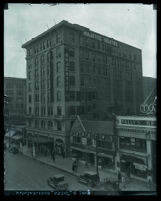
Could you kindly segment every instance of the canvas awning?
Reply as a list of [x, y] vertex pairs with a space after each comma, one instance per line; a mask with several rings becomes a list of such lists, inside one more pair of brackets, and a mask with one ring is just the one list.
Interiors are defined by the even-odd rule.
[[46, 143], [53, 142], [53, 140], [51, 139], [47, 139], [49, 138], [39, 136], [39, 137], [34, 139], [33, 141], [39, 143]]
[[144, 159], [142, 159], [137, 157], [126, 155], [122, 155], [121, 160], [122, 163], [122, 159], [124, 161], [135, 163], [144, 164]]
[[104, 153], [98, 153], [98, 156], [101, 157], [105, 157], [113, 159], [113, 155], [109, 155]]
[[96, 154], [94, 153], [96, 152], [85, 149], [72, 146], [71, 147], [72, 149], [84, 152], [85, 153], [93, 153]]

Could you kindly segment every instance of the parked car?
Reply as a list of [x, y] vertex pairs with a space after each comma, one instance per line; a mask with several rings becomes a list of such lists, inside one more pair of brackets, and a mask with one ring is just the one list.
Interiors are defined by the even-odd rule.
[[48, 185], [56, 190], [67, 190], [68, 188], [68, 183], [64, 181], [64, 175], [60, 174], [56, 174], [58, 175], [54, 175], [53, 177], [49, 177], [47, 180]]
[[97, 185], [99, 182], [99, 178], [96, 172], [90, 171], [86, 171], [85, 173], [79, 176], [79, 182], [82, 183], [83, 183], [92, 187], [98, 186]]

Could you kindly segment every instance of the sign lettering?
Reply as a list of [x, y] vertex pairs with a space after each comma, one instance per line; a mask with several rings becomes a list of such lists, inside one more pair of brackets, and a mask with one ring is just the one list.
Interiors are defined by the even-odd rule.
[[152, 104], [148, 105], [146, 104], [142, 104], [140, 107], [140, 111], [145, 114], [155, 114], [156, 112], [156, 104]]
[[108, 45], [112, 45], [116, 47], [118, 46], [117, 40], [116, 42], [115, 40], [105, 37], [104, 37], [94, 33], [85, 31], [83, 34], [86, 36], [91, 37], [89, 38], [97, 39], [101, 41], [105, 41], [103, 42], [110, 44]]

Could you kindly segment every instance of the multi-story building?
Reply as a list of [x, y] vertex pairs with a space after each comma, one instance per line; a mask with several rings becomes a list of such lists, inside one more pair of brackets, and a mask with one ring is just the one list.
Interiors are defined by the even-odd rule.
[[[155, 93], [156, 92], [157, 86], [157, 82], [156, 78], [148, 77], [143, 77], [142, 83], [143, 87], [143, 101], [146, 99], [153, 89], [155, 89]], [[156, 93], [155, 95], [157, 95]]]
[[27, 51], [26, 59], [27, 77], [27, 113], [28, 117], [27, 132], [27, 136], [35, 137], [35, 141], [39, 141], [36, 136], [48, 136], [48, 138], [53, 144], [53, 139], [59, 141], [59, 144], [63, 144], [64, 150], [69, 142], [69, 136], [72, 116], [80, 115], [82, 119], [94, 120], [102, 120], [107, 119], [112, 112], [119, 114], [136, 114], [139, 110], [139, 106], [142, 99], [142, 61], [141, 50], [113, 39], [94, 32], [84, 27], [74, 24], [68, 23], [67, 21], [63, 21], [22, 45]]
[[118, 147], [117, 160], [116, 158], [117, 164], [117, 168], [119, 172], [119, 169], [122, 173], [126, 173], [128, 176], [144, 180], [151, 180], [156, 183], [156, 140], [157, 124], [156, 117], [154, 116], [117, 116], [116, 119], [116, 127], [118, 139]]
[[85, 120], [81, 120], [79, 116], [77, 116], [73, 124], [71, 131], [70, 143], [71, 152], [72, 152], [71, 156], [78, 158], [79, 158], [79, 161], [93, 165], [97, 165], [97, 159], [98, 161], [98, 166], [100, 166], [103, 168], [108, 168], [115, 169], [115, 162], [117, 147], [117, 139], [115, 134], [114, 133], [114, 122], [112, 121], [97, 121]]
[[6, 77], [4, 77], [4, 94], [8, 96], [6, 98], [7, 104], [4, 105], [6, 111], [7, 111], [6, 115], [7, 121], [11, 121], [9, 122], [13, 124], [18, 124], [25, 123], [26, 107], [26, 79], [24, 78]]

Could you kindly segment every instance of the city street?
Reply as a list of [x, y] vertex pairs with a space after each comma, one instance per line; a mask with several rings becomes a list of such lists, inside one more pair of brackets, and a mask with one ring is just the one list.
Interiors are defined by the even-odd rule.
[[23, 155], [10, 153], [7, 150], [5, 153], [5, 163], [4, 161], [5, 167], [5, 185], [4, 190], [53, 190], [52, 188], [48, 186], [47, 181], [46, 181], [49, 176], [54, 176], [52, 175], [61, 173], [64, 174], [65, 178], [69, 185], [69, 190], [86, 190], [88, 189], [93, 190], [88, 187], [84, 185], [77, 182], [77, 178], [67, 173], [65, 173], [53, 167], [51, 167], [33, 159]]

